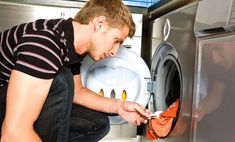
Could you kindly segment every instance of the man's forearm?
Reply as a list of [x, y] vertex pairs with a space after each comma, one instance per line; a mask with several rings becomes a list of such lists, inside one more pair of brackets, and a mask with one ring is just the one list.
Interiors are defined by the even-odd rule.
[[118, 111], [118, 109], [122, 101], [115, 99], [111, 98], [103, 97], [88, 89], [83, 87], [81, 81], [80, 75], [75, 75], [74, 78], [74, 88], [75, 86], [74, 95], [74, 102], [75, 104], [79, 104], [91, 109], [103, 112], [110, 113], [117, 113]]
[[110, 113], [117, 113], [118, 107], [120, 106], [121, 102], [120, 100], [109, 98], [104, 97], [100, 96], [99, 95], [95, 93], [90, 91], [90, 90], [84, 88], [83, 91], [75, 92], [74, 99], [74, 103], [82, 105], [91, 109], [92, 109], [103, 112]]

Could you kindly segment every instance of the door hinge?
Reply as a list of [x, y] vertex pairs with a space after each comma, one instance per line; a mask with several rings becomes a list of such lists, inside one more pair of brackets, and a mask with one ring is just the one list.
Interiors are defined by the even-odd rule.
[[151, 78], [145, 78], [148, 80], [147, 85], [147, 91], [149, 91], [152, 95], [154, 93], [155, 87], [155, 81], [152, 81]]

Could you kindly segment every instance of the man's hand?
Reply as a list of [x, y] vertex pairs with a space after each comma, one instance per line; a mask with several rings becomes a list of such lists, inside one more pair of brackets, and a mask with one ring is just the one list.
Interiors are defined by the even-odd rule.
[[143, 106], [134, 102], [125, 101], [124, 103], [124, 101], [120, 101], [120, 103], [118, 109], [118, 113], [122, 118], [131, 123], [137, 125], [141, 125], [141, 123], [147, 123], [147, 118], [150, 117], [151, 112]]

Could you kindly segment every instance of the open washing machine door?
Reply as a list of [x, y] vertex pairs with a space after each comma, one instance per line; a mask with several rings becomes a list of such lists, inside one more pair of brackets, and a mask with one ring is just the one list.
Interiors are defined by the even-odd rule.
[[[133, 101], [145, 106], [147, 105], [151, 94], [147, 90], [147, 84], [150, 78], [150, 72], [146, 64], [140, 56], [133, 51], [127, 48], [121, 47], [118, 51], [117, 55], [114, 57], [110, 57], [100, 61], [95, 62], [88, 56], [85, 57], [82, 63], [81, 70], [81, 79], [84, 86], [97, 93], [105, 97], [119, 99], [125, 101]], [[111, 125], [120, 124], [126, 123], [127, 122], [117, 115], [109, 115]]]
[[[179, 105], [176, 112], [177, 116], [173, 119], [173, 122], [169, 129], [173, 130], [179, 115], [182, 89], [182, 79], [180, 62], [178, 58], [178, 55], [174, 47], [170, 44], [166, 42], [163, 42], [156, 50], [152, 59], [151, 68], [151, 83], [150, 87], [151, 97], [148, 106], [151, 111], [155, 113], [163, 112], [167, 111], [172, 104], [178, 99], [179, 101]], [[168, 131], [165, 137], [169, 136], [168, 135], [171, 131]]]

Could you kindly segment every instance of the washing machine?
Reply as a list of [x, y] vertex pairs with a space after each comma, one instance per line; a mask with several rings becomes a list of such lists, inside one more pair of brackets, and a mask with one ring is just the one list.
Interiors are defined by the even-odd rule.
[[[194, 33], [194, 24], [198, 1], [171, 1], [171, 6], [165, 6], [165, 10], [157, 5], [144, 18], [143, 24], [142, 49], [142, 57], [146, 62], [150, 69], [151, 78], [150, 93], [150, 100], [148, 104], [149, 109], [153, 112], [162, 111], [166, 111], [168, 107], [178, 99], [181, 101], [177, 112], [177, 116], [174, 120], [169, 132], [165, 137], [161, 137], [155, 141], [166, 142], [189, 142], [191, 138], [191, 129], [192, 107], [194, 88], [194, 81], [196, 49], [196, 39]], [[142, 141], [146, 142], [151, 141], [146, 138], [146, 130], [149, 128], [147, 124], [143, 129], [143, 134]]]

